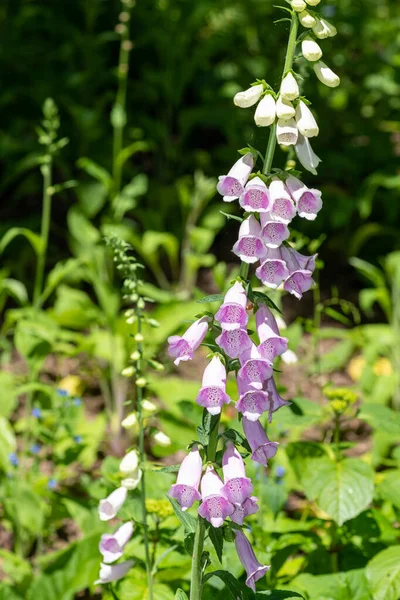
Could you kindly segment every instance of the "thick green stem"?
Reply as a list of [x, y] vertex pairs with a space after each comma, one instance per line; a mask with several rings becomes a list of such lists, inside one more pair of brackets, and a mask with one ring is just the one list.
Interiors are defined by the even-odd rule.
[[53, 165], [52, 156], [49, 152], [47, 155], [47, 162], [42, 166], [43, 180], [43, 197], [42, 208], [41, 231], [40, 235], [41, 241], [41, 247], [38, 255], [34, 288], [33, 301], [34, 308], [40, 308], [41, 302], [41, 298], [40, 298], [43, 286], [45, 268], [48, 244], [51, 216], [51, 200], [52, 170]]
[[[137, 385], [137, 407], [138, 417], [139, 439], [139, 456], [142, 469], [142, 477], [140, 487], [140, 493], [142, 513], [143, 529], [143, 537], [145, 553], [146, 570], [148, 585], [148, 600], [153, 600], [153, 580], [151, 559], [146, 505], [146, 482], [145, 465], [146, 459], [144, 445], [144, 428], [143, 409], [142, 405], [143, 399], [143, 388]], [[143, 346], [143, 342], [138, 342], [138, 351], [140, 355], [137, 365], [136, 375], [138, 379], [142, 376]], [[137, 315], [138, 334], [142, 333], [142, 327], [141, 310], [138, 308]]]

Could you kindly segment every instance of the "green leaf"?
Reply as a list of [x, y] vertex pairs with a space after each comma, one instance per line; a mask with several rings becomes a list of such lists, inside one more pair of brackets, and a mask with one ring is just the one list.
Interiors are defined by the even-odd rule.
[[376, 430], [380, 430], [391, 435], [395, 435], [400, 436], [400, 414], [385, 406], [379, 404], [367, 403], [362, 406], [358, 415], [359, 418], [364, 420], [372, 426]]
[[248, 298], [257, 304], [265, 304], [271, 308], [275, 310], [280, 314], [282, 314], [282, 312], [276, 304], [264, 293], [257, 291], [251, 291]]
[[312, 575], [308, 573], [302, 573], [289, 583], [296, 591], [303, 593], [308, 600], [371, 600], [371, 596], [368, 590], [368, 583], [366, 579], [364, 569], [359, 569], [328, 575]]
[[39, 255], [43, 250], [43, 241], [39, 235], [26, 228], [20, 227], [13, 227], [8, 230], [4, 235], [0, 242], [0, 253], [2, 253], [10, 242], [16, 237], [21, 235], [26, 238], [31, 245], [36, 254]]
[[351, 257], [348, 262], [360, 273], [373, 284], [377, 288], [386, 286], [385, 278], [381, 270], [366, 261], [356, 257]]
[[150, 469], [154, 472], [161, 473], [174, 473], [179, 471], [181, 465], [179, 464], [175, 465], [170, 465], [165, 467]]
[[193, 516], [183, 511], [178, 503], [175, 499], [168, 497], [176, 516], [180, 522], [184, 527], [186, 533], [190, 534], [191, 533], [195, 533], [196, 529], [197, 521]]
[[400, 596], [400, 546], [394, 546], [386, 549], [376, 555], [367, 565], [366, 570], [366, 574], [372, 593], [374, 600], [398, 600]]
[[379, 496], [385, 500], [389, 500], [393, 505], [400, 509], [400, 469], [391, 469], [383, 473], [384, 479], [378, 484], [377, 489]]
[[256, 593], [255, 598], [258, 599], [263, 599], [267, 598], [270, 600], [294, 600], [297, 598], [305, 598], [301, 594], [292, 591], [276, 590], [271, 590], [267, 591], [264, 591]]
[[218, 559], [222, 565], [223, 550], [224, 540], [223, 532], [222, 528], [214, 528], [210, 523], [208, 530], [209, 538], [216, 552]]
[[0, 413], [0, 417], [9, 417], [14, 409], [16, 404], [15, 383], [15, 379], [13, 374], [9, 372], [5, 371], [0, 371], [0, 386], [1, 392]]
[[16, 441], [13, 429], [5, 417], [0, 417], [0, 466], [4, 471], [8, 471], [10, 466], [8, 455], [16, 450]]
[[204, 578], [204, 582], [207, 582], [210, 578], [214, 577], [218, 577], [225, 585], [234, 600], [245, 600], [246, 596], [245, 591], [241, 583], [230, 573], [226, 571], [222, 570], [217, 570], [210, 573], [206, 574]]
[[92, 224], [80, 209], [78, 206], [73, 206], [69, 211], [67, 217], [68, 227], [72, 236], [78, 243], [84, 247], [96, 245], [95, 244], [100, 241], [101, 235], [99, 231]]
[[138, 152], [147, 152], [150, 147], [148, 143], [144, 141], [139, 140], [122, 149], [120, 153], [119, 153], [117, 157], [116, 162], [120, 168], [121, 168], [130, 157]]
[[196, 301], [198, 303], [203, 303], [222, 302], [224, 298], [224, 295], [222, 294], [211, 294], [213, 295], [208, 295]]
[[77, 166], [83, 170], [89, 175], [95, 179], [103, 184], [108, 191], [112, 187], [113, 181], [111, 174], [105, 169], [99, 165], [94, 161], [86, 157], [83, 157], [77, 160]]
[[179, 588], [176, 592], [175, 596], [175, 600], [189, 600], [188, 596], [187, 595], [183, 590]]
[[231, 214], [227, 213], [223, 211], [218, 211], [223, 215], [229, 220], [235, 220], [241, 223], [242, 223], [244, 219], [241, 217]]
[[315, 365], [309, 370], [313, 373], [317, 372], [324, 373], [330, 373], [334, 371], [339, 370], [347, 364], [354, 351], [355, 345], [354, 341], [349, 338], [335, 344], [333, 348], [320, 356], [318, 365]]
[[0, 286], [0, 291], [6, 294], [11, 297], [18, 302], [21, 306], [27, 305], [29, 300], [27, 291], [25, 286], [22, 282], [12, 278], [6, 278], [1, 281]]
[[81, 209], [86, 217], [92, 218], [96, 216], [103, 207], [107, 199], [108, 190], [104, 183], [99, 181], [90, 181], [88, 182], [80, 183], [76, 191]]

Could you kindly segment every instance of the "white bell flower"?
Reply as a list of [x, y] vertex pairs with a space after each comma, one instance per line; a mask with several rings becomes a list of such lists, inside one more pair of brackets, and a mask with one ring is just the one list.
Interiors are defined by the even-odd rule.
[[340, 80], [339, 76], [334, 73], [323, 61], [319, 61], [313, 65], [314, 71], [319, 80], [325, 85], [332, 88], [336, 87], [340, 84]]
[[276, 135], [278, 144], [285, 146], [295, 145], [297, 141], [298, 137], [298, 131], [295, 120], [293, 118], [288, 120], [279, 119], [277, 125]]
[[319, 60], [322, 56], [323, 52], [318, 43], [310, 37], [307, 37], [303, 39], [301, 47], [303, 56], [309, 61], [312, 62]]
[[296, 124], [299, 132], [306, 137], [309, 138], [317, 136], [319, 132], [319, 129], [316, 121], [311, 111], [305, 103], [301, 99], [296, 109]]
[[315, 175], [317, 175], [316, 169], [321, 161], [321, 160], [314, 152], [312, 148], [308, 138], [299, 133], [297, 142], [295, 146], [295, 151], [298, 159], [301, 164], [305, 169], [309, 171]]
[[306, 28], [311, 28], [315, 26], [317, 22], [315, 18], [306, 10], [305, 10], [298, 14], [300, 23]]
[[288, 120], [294, 117], [296, 112], [294, 107], [290, 100], [286, 100], [280, 95], [276, 103], [276, 114], [279, 119]]
[[325, 19], [321, 18], [317, 18], [316, 23], [313, 27], [313, 31], [317, 38], [324, 39], [329, 37], [333, 37], [337, 34], [337, 30], [335, 26]]
[[267, 95], [263, 97], [257, 106], [254, 117], [255, 122], [257, 126], [270, 126], [275, 120], [276, 115], [276, 111], [275, 100], [271, 94], [267, 94]]
[[235, 105], [241, 108], [247, 108], [252, 106], [258, 102], [264, 90], [264, 86], [261, 84], [257, 84], [259, 85], [252, 86], [245, 91], [239, 92], [235, 95], [233, 100]]
[[290, 72], [286, 74], [286, 75], [282, 81], [280, 88], [280, 94], [282, 98], [291, 101], [295, 99], [299, 96], [299, 88], [296, 80], [293, 74]]

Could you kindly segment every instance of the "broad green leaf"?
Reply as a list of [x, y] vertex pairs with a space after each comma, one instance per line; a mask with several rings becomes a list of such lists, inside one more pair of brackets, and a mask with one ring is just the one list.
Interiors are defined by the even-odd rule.
[[358, 417], [364, 420], [371, 425], [374, 429], [383, 431], [391, 435], [395, 435], [400, 436], [400, 414], [385, 406], [378, 404], [366, 403], [363, 404], [359, 413]]
[[175, 600], [189, 600], [188, 596], [187, 595], [183, 590], [179, 588], [176, 592], [175, 596]]
[[221, 570], [217, 570], [212, 572], [205, 575], [204, 580], [205, 582], [214, 577], [218, 577], [225, 585], [231, 596], [235, 600], [245, 600], [246, 596], [243, 586], [232, 574], [227, 571]]
[[10, 587], [1, 583], [0, 586], [0, 600], [24, 600], [24, 598], [20, 595], [19, 595]]
[[197, 521], [193, 516], [182, 510], [179, 504], [175, 499], [168, 497], [176, 516], [180, 522], [184, 527], [186, 533], [195, 533]]
[[13, 374], [3, 370], [0, 374], [0, 387], [1, 391], [0, 412], [0, 417], [9, 417], [9, 416], [15, 408], [16, 402], [15, 379]]
[[27, 304], [29, 299], [27, 291], [25, 286], [22, 282], [15, 279], [10, 278], [6, 278], [1, 281], [0, 286], [0, 292], [7, 295], [11, 297], [18, 302], [22, 306]]
[[77, 160], [77, 166], [83, 170], [92, 177], [103, 184], [108, 191], [112, 187], [113, 181], [111, 174], [105, 169], [99, 165], [94, 161], [86, 157], [83, 157]]
[[313, 373], [317, 372], [324, 373], [330, 373], [340, 369], [346, 365], [353, 353], [355, 346], [354, 341], [350, 338], [348, 338], [335, 344], [331, 350], [319, 356], [319, 361], [317, 365], [314, 366], [309, 370]]
[[373, 600], [368, 589], [368, 583], [366, 579], [364, 570], [358, 569], [342, 573], [326, 575], [312, 575], [308, 573], [301, 574], [291, 581], [290, 587], [301, 593], [303, 593], [308, 600]]
[[348, 260], [350, 264], [376, 287], [385, 287], [386, 284], [384, 275], [381, 270], [370, 263], [362, 259], [356, 257], [352, 257]]
[[148, 177], [144, 174], [139, 174], [132, 178], [132, 180], [128, 184], [124, 186], [121, 192], [122, 196], [126, 196], [129, 198], [136, 198], [143, 195], [147, 193], [148, 187]]
[[85, 247], [94, 245], [99, 241], [101, 236], [100, 233], [83, 213], [78, 206], [73, 206], [69, 211], [67, 216], [68, 228], [72, 236], [77, 242]]
[[39, 235], [26, 228], [18, 227], [13, 227], [8, 230], [4, 235], [0, 242], [0, 253], [2, 253], [10, 242], [17, 236], [23, 236], [28, 240], [36, 254], [39, 255], [43, 250], [43, 241]]
[[195, 302], [199, 303], [203, 303], [222, 302], [224, 299], [224, 295], [222, 294], [214, 294], [203, 297]]
[[379, 496], [385, 500], [389, 500], [393, 505], [400, 509], [400, 469], [391, 469], [383, 473], [384, 479], [378, 484], [377, 489]]
[[57, 263], [55, 267], [51, 270], [48, 276], [46, 281], [45, 288], [42, 295], [42, 300], [47, 299], [50, 295], [57, 287], [62, 281], [70, 276], [72, 276], [75, 281], [79, 275], [79, 269], [81, 268], [82, 264], [81, 260], [72, 258], [61, 263]]
[[[18, 584], [19, 588], [27, 586], [32, 575], [32, 566], [28, 561], [16, 554], [3, 548], [0, 548], [0, 558], [1, 570], [5, 575], [4, 579], [6, 583], [11, 583]], [[1, 589], [0, 591], [0, 600], [1, 598]]]
[[222, 564], [223, 551], [224, 539], [222, 528], [215, 528], [210, 524], [208, 528], [208, 532], [209, 538], [216, 552], [218, 558], [221, 564]]
[[268, 591], [264, 591], [256, 593], [255, 598], [263, 600], [263, 599], [274, 600], [295, 600], [299, 598], [305, 598], [298, 593], [293, 591], [275, 590], [270, 590]]
[[33, 536], [37, 536], [42, 532], [46, 513], [48, 509], [46, 505], [39, 495], [35, 493], [27, 483], [23, 481], [9, 481], [6, 486], [4, 504], [5, 512], [7, 516], [14, 524], [18, 524], [23, 534], [27, 532]]
[[400, 596], [400, 544], [386, 549], [376, 555], [367, 565], [366, 570], [366, 574], [374, 600], [398, 600]]
[[16, 441], [13, 429], [5, 417], [0, 417], [0, 468], [4, 470], [4, 471], [8, 471], [10, 466], [9, 458], [9, 454], [16, 450]]

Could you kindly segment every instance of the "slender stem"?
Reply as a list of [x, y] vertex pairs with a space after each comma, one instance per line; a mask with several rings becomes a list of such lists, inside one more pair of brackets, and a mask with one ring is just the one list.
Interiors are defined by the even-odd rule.
[[42, 245], [38, 254], [33, 299], [33, 304], [36, 308], [40, 308], [41, 302], [40, 298], [43, 285], [49, 235], [51, 216], [51, 200], [52, 196], [50, 190], [52, 183], [52, 174], [53, 160], [50, 151], [46, 156], [48, 161], [42, 166], [43, 180], [43, 198], [42, 207], [41, 230], [40, 236]]
[[[204, 519], [198, 516], [197, 520], [197, 524], [194, 541], [192, 560], [191, 585], [190, 590], [190, 600], [201, 600], [202, 590], [202, 563], [201, 559], [203, 552], [205, 533], [206, 528]], [[207, 461], [214, 462], [215, 460], [218, 441], [218, 435], [220, 416], [218, 416], [210, 433], [209, 442], [207, 448]]]
[[[138, 417], [139, 439], [139, 455], [142, 468], [142, 476], [140, 488], [140, 495], [142, 512], [143, 528], [143, 537], [145, 552], [146, 571], [148, 584], [148, 600], [153, 600], [153, 584], [152, 567], [150, 553], [149, 537], [147, 516], [146, 503], [146, 486], [145, 463], [146, 459], [144, 445], [144, 433], [143, 410], [142, 404], [143, 400], [143, 388], [137, 385], [137, 407]], [[137, 363], [137, 377], [140, 378], [142, 374], [143, 350], [143, 342], [138, 342], [137, 346], [140, 357]], [[142, 331], [142, 320], [141, 309], [137, 308], [137, 326], [139, 335]]]
[[339, 416], [335, 416], [334, 437], [335, 452], [337, 461], [341, 460], [340, 459], [340, 423]]

